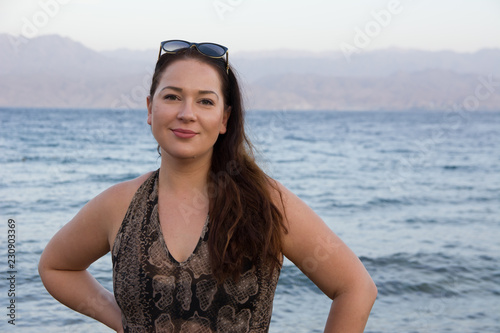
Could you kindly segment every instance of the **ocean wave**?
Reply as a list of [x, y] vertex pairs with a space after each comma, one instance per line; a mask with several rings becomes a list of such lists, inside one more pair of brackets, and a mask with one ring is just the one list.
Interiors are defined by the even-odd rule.
[[87, 175], [86, 181], [90, 182], [101, 183], [117, 183], [127, 181], [138, 177], [141, 175], [138, 173], [134, 173], [114, 174], [104, 173], [102, 174], [91, 174]]
[[471, 294], [483, 293], [496, 296], [500, 291], [500, 287], [495, 282], [500, 274], [500, 268], [497, 261], [490, 257], [477, 256], [468, 258], [457, 255], [453, 256], [440, 252], [437, 253], [397, 253], [383, 257], [375, 258], [362, 257], [360, 258], [367, 268], [373, 275], [379, 291], [379, 295], [384, 296], [397, 295], [426, 294], [432, 297], [465, 297]]
[[[495, 261], [490, 258], [481, 260], [481, 258], [471, 258], [470, 261], [477, 264], [472, 267], [462, 264], [450, 264], [450, 262], [463, 260], [450, 257], [442, 253], [428, 254], [421, 254], [398, 253], [389, 256], [377, 258], [359, 257], [374, 279], [378, 289], [379, 297], [385, 297], [396, 296], [411, 299], [412, 295], [426, 295], [432, 298], [463, 298], [480, 293], [487, 296], [499, 296], [500, 288], [496, 283], [500, 275], [500, 269]], [[284, 265], [279, 280], [280, 291], [286, 294], [307, 293], [311, 292], [319, 294], [323, 293], [294, 265]], [[486, 261], [490, 261], [490, 265], [484, 265]]]
[[394, 205], [398, 206], [403, 205], [407, 205], [411, 204], [410, 200], [406, 199], [385, 198], [376, 198], [369, 201], [364, 205], [367, 206], [373, 206], [377, 207], [382, 206], [394, 206]]
[[282, 139], [288, 141], [294, 141], [305, 142], [314, 143], [318, 141], [318, 139], [314, 137], [302, 137], [297, 135], [291, 134], [287, 135], [284, 135], [286, 136]]
[[444, 170], [451, 171], [459, 170], [468, 171], [473, 171], [478, 168], [476, 167], [478, 166], [464, 165], [446, 165], [442, 166], [443, 171]]
[[377, 285], [378, 291], [380, 296], [397, 295], [406, 295], [415, 293], [420, 294], [428, 294], [435, 297], [441, 297], [445, 298], [458, 296], [460, 293], [452, 288], [449, 288], [446, 284], [440, 283], [430, 283], [426, 282], [418, 283], [410, 283], [398, 280], [393, 280], [389, 281], [378, 282]]

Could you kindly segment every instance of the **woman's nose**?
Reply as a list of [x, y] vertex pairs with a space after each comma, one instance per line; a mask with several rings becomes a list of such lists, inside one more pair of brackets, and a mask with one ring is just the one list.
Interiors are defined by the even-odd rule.
[[194, 109], [191, 102], [187, 101], [184, 102], [178, 113], [178, 118], [184, 121], [191, 121], [196, 119], [196, 115], [195, 114]]

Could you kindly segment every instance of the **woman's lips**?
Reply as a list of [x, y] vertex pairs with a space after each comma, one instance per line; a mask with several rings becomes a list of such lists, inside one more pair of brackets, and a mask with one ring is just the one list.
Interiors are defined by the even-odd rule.
[[181, 129], [177, 128], [178, 129], [172, 129], [172, 131], [177, 137], [182, 138], [190, 138], [194, 137], [197, 133], [190, 130], [185, 129]]

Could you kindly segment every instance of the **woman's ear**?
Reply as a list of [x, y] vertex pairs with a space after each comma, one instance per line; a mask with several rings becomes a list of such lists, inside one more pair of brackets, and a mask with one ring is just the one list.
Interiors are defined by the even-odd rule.
[[231, 111], [231, 107], [229, 106], [226, 108], [225, 109], [223, 114], [222, 125], [219, 133], [221, 134], [225, 134], [227, 130], [227, 123], [230, 116]]
[[147, 96], [147, 103], [148, 115], [147, 122], [150, 126], [151, 125], [152, 109], [152, 100], [151, 96]]

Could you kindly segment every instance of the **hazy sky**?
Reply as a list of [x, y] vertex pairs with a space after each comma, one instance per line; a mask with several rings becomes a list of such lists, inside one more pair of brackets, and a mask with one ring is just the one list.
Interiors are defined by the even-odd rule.
[[140, 49], [152, 49], [157, 47], [160, 41], [170, 39], [185, 39], [191, 41], [213, 41], [227, 46], [233, 51], [292, 49], [317, 51], [366, 50], [394, 47], [429, 50], [452, 50], [462, 52], [473, 52], [482, 48], [500, 48], [500, 0], [341, 0], [273, 0], [196, 0], [192, 1], [166, 0], [0, 0], [0, 33], [7, 33], [17, 36], [32, 37], [56, 33], [76, 40], [95, 50], [110, 50], [119, 48]]

